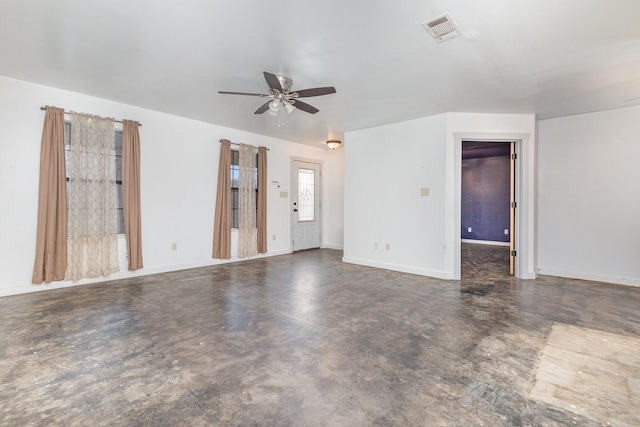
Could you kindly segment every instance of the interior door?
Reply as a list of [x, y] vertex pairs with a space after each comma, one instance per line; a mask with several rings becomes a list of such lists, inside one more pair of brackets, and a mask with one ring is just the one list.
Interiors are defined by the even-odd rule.
[[292, 189], [291, 193], [292, 213], [292, 233], [293, 241], [292, 246], [294, 251], [321, 247], [321, 171], [320, 164], [306, 161], [292, 160]]
[[517, 155], [516, 152], [516, 143], [511, 141], [510, 158], [510, 222], [509, 226], [510, 228], [509, 233], [510, 239], [509, 244], [510, 248], [509, 265], [509, 275], [515, 275], [515, 258], [516, 254], [515, 245], [515, 212], [517, 205], [515, 191], [515, 179]]

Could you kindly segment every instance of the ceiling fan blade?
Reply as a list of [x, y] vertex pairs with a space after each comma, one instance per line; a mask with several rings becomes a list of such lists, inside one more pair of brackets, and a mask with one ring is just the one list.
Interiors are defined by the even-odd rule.
[[276, 75], [265, 71], [266, 72], [263, 72], [265, 79], [271, 89], [274, 89], [279, 91], [282, 92], [283, 90], [279, 80]]
[[310, 97], [319, 96], [336, 93], [336, 89], [333, 87], [320, 87], [314, 88], [293, 91], [298, 94], [298, 97]]
[[255, 114], [261, 114], [268, 110], [269, 108], [269, 103], [272, 101], [268, 101], [259, 107], [254, 113]]
[[319, 110], [316, 108], [310, 105], [298, 100], [297, 99], [293, 105], [297, 108], [308, 113], [313, 114], [317, 113]]
[[240, 92], [222, 91], [218, 91], [219, 94], [241, 95], [253, 96], [268, 97], [272, 96], [267, 94], [250, 93]]

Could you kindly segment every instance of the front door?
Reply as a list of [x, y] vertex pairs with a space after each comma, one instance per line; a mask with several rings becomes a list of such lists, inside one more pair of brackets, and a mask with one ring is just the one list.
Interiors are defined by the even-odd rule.
[[307, 161], [292, 160], [292, 172], [291, 187], [293, 252], [294, 251], [321, 247], [321, 171], [320, 164]]

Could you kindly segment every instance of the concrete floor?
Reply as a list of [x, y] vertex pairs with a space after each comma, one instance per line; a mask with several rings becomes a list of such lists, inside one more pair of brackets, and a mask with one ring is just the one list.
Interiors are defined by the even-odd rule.
[[341, 251], [321, 250], [31, 294], [0, 298], [0, 425], [62, 426], [111, 425], [151, 426], [202, 425], [337, 426], [381, 425], [468, 426], [640, 425], [640, 352], [635, 350], [640, 338], [640, 289], [549, 277], [526, 282], [506, 276], [507, 249], [463, 244], [463, 281], [446, 281], [341, 263]]

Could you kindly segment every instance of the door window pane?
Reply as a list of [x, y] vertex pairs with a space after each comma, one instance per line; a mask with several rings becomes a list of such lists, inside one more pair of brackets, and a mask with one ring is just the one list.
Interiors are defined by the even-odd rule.
[[307, 169], [299, 168], [298, 173], [298, 221], [315, 221], [315, 196], [314, 192], [315, 186], [315, 171], [311, 169]]

